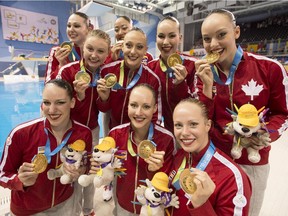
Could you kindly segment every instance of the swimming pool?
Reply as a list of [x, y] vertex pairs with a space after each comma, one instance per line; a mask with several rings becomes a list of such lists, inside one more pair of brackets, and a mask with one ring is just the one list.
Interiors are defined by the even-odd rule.
[[[0, 121], [0, 158], [1, 158], [5, 142], [7, 137], [12, 129], [19, 124], [36, 118], [40, 117], [40, 106], [42, 99], [42, 93], [44, 85], [44, 81], [37, 82], [30, 82], [8, 83], [0, 82], [0, 114], [1, 112]], [[102, 125], [102, 116], [100, 112], [98, 121], [99, 125]], [[103, 130], [100, 126], [100, 138], [103, 137]]]
[[42, 99], [42, 93], [44, 84], [43, 80], [38, 82], [30, 82], [12, 83], [8, 83], [0, 82], [0, 114], [1, 112], [0, 121], [0, 157], [2, 154], [4, 145], [7, 137], [10, 132], [15, 126], [19, 124], [39, 117], [40, 115], [40, 106]]

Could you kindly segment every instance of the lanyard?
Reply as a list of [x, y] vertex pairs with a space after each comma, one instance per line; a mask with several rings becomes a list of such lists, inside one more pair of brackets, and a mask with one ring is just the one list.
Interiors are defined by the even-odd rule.
[[76, 50], [74, 46], [73, 46], [72, 50], [69, 55], [68, 57], [70, 62], [76, 61], [80, 60], [80, 57]]
[[[208, 165], [215, 152], [215, 147], [211, 140], [208, 148], [197, 165], [196, 168], [202, 171], [204, 171]], [[179, 179], [181, 172], [185, 169], [186, 163], [186, 158], [185, 156], [174, 178], [172, 183], [175, 189], [178, 190], [181, 188], [179, 183]]]
[[49, 165], [51, 161], [51, 157], [58, 153], [63, 147], [66, 144], [72, 133], [72, 132], [71, 130], [68, 134], [60, 144], [61, 145], [59, 145], [51, 152], [50, 140], [49, 138], [48, 131], [45, 127], [44, 130], [47, 136], [47, 140], [45, 146], [45, 151], [44, 153], [47, 159]]
[[[132, 138], [132, 132], [129, 138], [127, 143], [127, 147], [128, 151], [132, 157], [138, 156], [133, 149], [131, 140]], [[148, 140], [154, 145], [157, 146], [157, 144], [152, 141], [153, 136], [154, 132], [154, 128], [153, 123], [150, 123], [148, 136]]]
[[[114, 90], [121, 89], [126, 89], [123, 87], [124, 79], [124, 60], [122, 60], [120, 67], [120, 73], [119, 82], [114, 85], [113, 88]], [[134, 87], [134, 86], [139, 80], [142, 74], [143, 68], [142, 64], [141, 64], [139, 69], [137, 73], [135, 75], [132, 80], [128, 85], [126, 88], [128, 90]]]
[[[101, 67], [97, 68], [95, 72], [92, 72], [92, 82], [88, 85], [91, 87], [95, 87], [97, 86], [97, 82], [100, 78], [100, 68]], [[80, 62], [80, 69], [81, 71], [86, 72], [86, 69], [83, 62], [83, 58]]]
[[234, 75], [240, 62], [243, 55], [243, 51], [241, 47], [239, 45], [238, 48], [234, 57], [229, 73], [229, 75], [225, 83], [220, 80], [218, 73], [217, 67], [214, 65], [212, 65], [210, 66], [214, 77], [214, 79], [218, 84], [223, 85], [230, 85], [234, 77]]

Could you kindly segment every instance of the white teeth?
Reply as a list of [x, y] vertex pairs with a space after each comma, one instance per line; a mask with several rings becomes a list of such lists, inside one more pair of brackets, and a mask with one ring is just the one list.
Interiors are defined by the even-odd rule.
[[186, 139], [181, 141], [184, 143], [189, 143], [194, 141], [196, 139]]

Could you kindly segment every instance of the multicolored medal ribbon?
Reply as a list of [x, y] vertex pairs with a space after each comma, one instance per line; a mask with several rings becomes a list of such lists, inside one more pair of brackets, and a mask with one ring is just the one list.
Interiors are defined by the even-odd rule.
[[234, 75], [236, 71], [238, 66], [241, 61], [243, 55], [243, 51], [241, 47], [239, 45], [238, 48], [234, 57], [229, 73], [228, 77], [225, 83], [221, 81], [221, 79], [219, 77], [218, 71], [216, 66], [214, 65], [212, 65], [210, 66], [214, 77], [214, 79], [218, 84], [223, 85], [230, 85], [234, 77]]

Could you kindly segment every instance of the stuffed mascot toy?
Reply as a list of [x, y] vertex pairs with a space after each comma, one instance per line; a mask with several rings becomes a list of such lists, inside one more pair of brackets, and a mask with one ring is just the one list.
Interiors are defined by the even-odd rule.
[[69, 145], [61, 150], [60, 156], [62, 163], [58, 169], [51, 169], [47, 172], [47, 176], [49, 180], [53, 180], [56, 178], [60, 177], [60, 182], [63, 184], [67, 184], [71, 183], [72, 179], [71, 176], [64, 171], [63, 166], [64, 163], [71, 166], [72, 165], [77, 169], [80, 167], [83, 156], [87, 153], [85, 150], [85, 146], [86, 146], [85, 142], [82, 140], [76, 140], [75, 142]]
[[153, 177], [151, 181], [148, 179], [145, 180], [147, 186], [140, 185], [135, 191], [136, 196], [137, 194], [137, 199], [140, 203], [142, 205], [140, 213], [140, 216], [164, 216], [165, 212], [165, 208], [172, 206], [176, 208], [179, 208], [179, 203], [178, 196], [176, 196], [176, 194], [171, 195], [172, 189], [168, 189], [169, 179], [166, 173], [162, 172], [157, 172]]
[[[265, 146], [265, 147], [269, 145], [271, 140], [270, 135], [266, 127], [264, 120], [264, 115], [267, 110], [262, 111], [264, 107], [259, 110], [257, 110], [255, 106], [251, 104], [244, 104], [238, 109], [236, 105], [234, 105], [237, 111], [238, 111], [238, 115], [230, 111], [232, 115], [233, 122], [229, 123], [225, 129], [224, 134], [234, 135], [233, 141], [233, 145], [231, 151], [231, 155], [234, 159], [238, 159], [241, 157], [243, 148], [246, 148], [248, 155], [248, 160], [254, 163], [258, 163], [261, 159], [261, 157], [258, 150], [252, 147], [251, 140], [250, 142], [250, 137], [255, 136], [259, 138], [258, 146]], [[267, 132], [259, 132], [260, 128]]]

